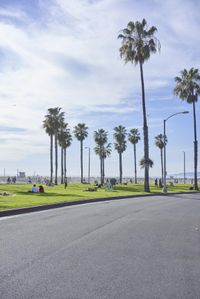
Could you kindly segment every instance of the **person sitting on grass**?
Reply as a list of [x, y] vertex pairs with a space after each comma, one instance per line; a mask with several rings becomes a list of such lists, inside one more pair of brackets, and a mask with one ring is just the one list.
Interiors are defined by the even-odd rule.
[[44, 188], [41, 184], [39, 187], [39, 193], [44, 193]]
[[38, 192], [38, 189], [35, 184], [34, 184], [32, 188], [31, 192], [36, 193]]

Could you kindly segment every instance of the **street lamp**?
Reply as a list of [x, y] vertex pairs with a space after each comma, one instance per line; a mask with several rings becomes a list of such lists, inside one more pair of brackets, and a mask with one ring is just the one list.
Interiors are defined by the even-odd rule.
[[163, 193], [167, 193], [166, 182], [166, 174], [167, 176], [166, 167], [166, 144], [165, 140], [166, 134], [166, 121], [175, 116], [181, 114], [187, 114], [190, 112], [188, 111], [184, 111], [182, 112], [178, 112], [171, 115], [165, 119], [164, 118], [163, 124], [164, 140], [164, 168], [163, 183]]
[[88, 182], [90, 185], [90, 149], [91, 151], [90, 147], [85, 147], [85, 149], [88, 149]]

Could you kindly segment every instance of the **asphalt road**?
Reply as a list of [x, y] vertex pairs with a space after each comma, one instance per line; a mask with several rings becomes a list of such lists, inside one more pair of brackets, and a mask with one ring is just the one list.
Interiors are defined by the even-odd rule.
[[0, 219], [0, 299], [48, 298], [65, 299], [90, 299], [134, 298], [138, 299], [165, 298], [195, 299], [200, 298], [200, 194], [181, 195], [127, 199], [103, 202], [63, 208]]

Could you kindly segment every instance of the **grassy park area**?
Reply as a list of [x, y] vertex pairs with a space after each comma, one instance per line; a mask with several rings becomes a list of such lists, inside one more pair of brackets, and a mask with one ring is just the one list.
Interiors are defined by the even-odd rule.
[[[21, 185], [19, 184], [2, 184], [0, 187], [0, 211], [18, 208], [35, 206], [56, 203], [90, 199], [99, 198], [113, 197], [117, 196], [140, 195], [146, 194], [143, 190], [143, 185], [140, 184], [136, 185], [132, 184], [126, 185], [118, 185], [114, 186], [113, 191], [109, 191], [105, 188], [99, 188], [95, 192], [87, 191], [88, 188], [93, 187], [92, 185], [82, 184], [69, 184], [65, 190], [63, 185], [59, 185], [51, 187], [45, 186], [45, 193], [31, 193], [27, 191], [31, 190], [32, 185], [26, 184]], [[188, 188], [192, 185], [184, 184], [176, 184], [178, 185], [168, 187], [168, 192], [192, 192]], [[153, 185], [151, 187], [151, 194], [161, 193], [162, 189]], [[4, 196], [2, 195], [4, 192], [8, 193], [12, 196]]]

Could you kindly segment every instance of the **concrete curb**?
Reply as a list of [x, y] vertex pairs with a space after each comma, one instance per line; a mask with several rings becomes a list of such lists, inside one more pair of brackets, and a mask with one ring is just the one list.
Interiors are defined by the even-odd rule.
[[142, 197], [159, 196], [166, 196], [180, 194], [195, 194], [200, 192], [180, 192], [178, 193], [169, 193], [165, 194], [163, 193], [136, 195], [121, 196], [102, 198], [89, 199], [76, 201], [58, 203], [29, 207], [0, 211], [0, 218], [3, 217], [11, 216], [29, 213], [59, 208], [70, 206], [79, 205], [90, 203], [101, 202], [107, 201], [124, 199], [129, 198], [138, 198]]

